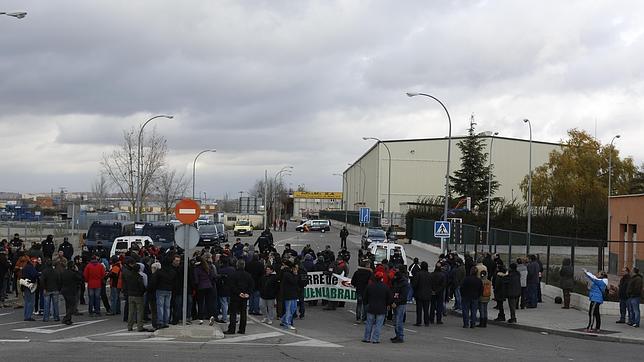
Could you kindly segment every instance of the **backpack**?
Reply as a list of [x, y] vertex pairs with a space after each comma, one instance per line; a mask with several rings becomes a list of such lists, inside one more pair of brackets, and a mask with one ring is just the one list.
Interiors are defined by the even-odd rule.
[[492, 283], [485, 283], [484, 281], [483, 285], [483, 289], [482, 296], [485, 297], [491, 297], [492, 291]]

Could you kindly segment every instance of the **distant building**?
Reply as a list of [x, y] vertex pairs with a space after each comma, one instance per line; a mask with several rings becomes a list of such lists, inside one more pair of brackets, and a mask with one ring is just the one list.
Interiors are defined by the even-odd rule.
[[609, 272], [615, 274], [621, 271], [625, 265], [632, 269], [635, 265], [641, 269], [644, 268], [644, 243], [638, 242], [638, 229], [644, 226], [644, 194], [635, 194], [631, 195], [610, 196], [609, 205], [611, 217], [610, 224], [609, 261]]
[[[416, 202], [423, 197], [443, 197], [445, 190], [445, 179], [448, 139], [444, 138], [426, 139], [390, 140], [375, 144], [354, 162], [343, 174], [343, 192], [345, 205], [351, 210], [356, 210], [363, 205], [374, 210], [387, 210], [389, 169], [389, 157], [385, 144], [391, 152], [391, 213], [401, 213], [401, 205]], [[494, 137], [492, 155], [493, 173], [500, 186], [494, 197], [501, 197], [507, 200], [524, 200], [519, 185], [529, 171], [529, 140], [500, 137]], [[532, 141], [532, 170], [547, 162], [551, 152], [561, 148], [562, 144]], [[452, 137], [450, 168], [450, 175], [461, 168], [461, 152], [456, 144], [468, 137]], [[483, 152], [488, 152], [492, 137], [482, 136], [484, 148]]]
[[342, 202], [343, 196], [342, 192], [304, 192], [297, 191], [293, 193], [293, 217], [300, 219], [305, 217], [307, 218], [313, 215], [318, 215], [320, 210], [342, 210]]

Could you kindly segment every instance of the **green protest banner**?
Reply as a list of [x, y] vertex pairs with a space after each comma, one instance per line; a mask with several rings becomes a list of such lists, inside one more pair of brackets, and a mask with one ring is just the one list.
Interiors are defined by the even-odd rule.
[[351, 279], [342, 275], [332, 274], [326, 274], [322, 272], [310, 272], [307, 274], [308, 278], [308, 284], [304, 290], [304, 301], [319, 300], [339, 301], [350, 302], [355, 302], [357, 298], [355, 289], [351, 284]]

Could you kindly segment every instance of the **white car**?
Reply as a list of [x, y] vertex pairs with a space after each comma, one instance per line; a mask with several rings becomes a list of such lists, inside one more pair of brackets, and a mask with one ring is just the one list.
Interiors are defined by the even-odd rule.
[[393, 243], [376, 243], [371, 243], [367, 249], [374, 255], [374, 264], [378, 265], [385, 259], [389, 260], [399, 251], [401, 255], [404, 265], [407, 265], [407, 259], [404, 247], [401, 245]]
[[148, 236], [124, 236], [120, 237], [117, 237], [112, 244], [112, 247], [110, 253], [110, 257], [115, 255], [119, 255], [128, 251], [133, 245], [137, 245], [141, 248], [146, 245], [153, 245], [153, 240]]

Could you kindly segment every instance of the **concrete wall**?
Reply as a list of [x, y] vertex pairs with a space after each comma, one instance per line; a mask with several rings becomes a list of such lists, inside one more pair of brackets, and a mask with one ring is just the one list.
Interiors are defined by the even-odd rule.
[[609, 272], [614, 273], [620, 272], [625, 265], [632, 269], [635, 265], [641, 269], [644, 265], [644, 243], [637, 243], [633, 241], [639, 241], [638, 233], [644, 225], [644, 194], [638, 195], [630, 195], [614, 196], [610, 198], [609, 205], [611, 212], [611, 228], [610, 239], [613, 241], [624, 241], [622, 242], [613, 242], [609, 243]]
[[[420, 197], [444, 195], [446, 163], [447, 159], [447, 138], [389, 141], [385, 141], [391, 152], [391, 212], [400, 212], [400, 202], [416, 202]], [[492, 151], [493, 173], [501, 185], [495, 196], [503, 197], [507, 200], [514, 198], [520, 201], [524, 200], [519, 188], [520, 181], [528, 174], [529, 141], [495, 137]], [[374, 144], [356, 163], [362, 166], [366, 177], [365, 196], [366, 206], [374, 210], [387, 209], [389, 156], [383, 144]], [[350, 210], [356, 210], [355, 204], [362, 199], [362, 178], [359, 166], [350, 166], [344, 174], [347, 179], [347, 185], [343, 187]], [[533, 169], [547, 162], [550, 152], [556, 149], [560, 149], [560, 145], [551, 143], [532, 142], [532, 165]], [[464, 137], [452, 138], [450, 175], [460, 168], [461, 153], [457, 145]], [[483, 137], [486, 153], [490, 145], [491, 137]]]

